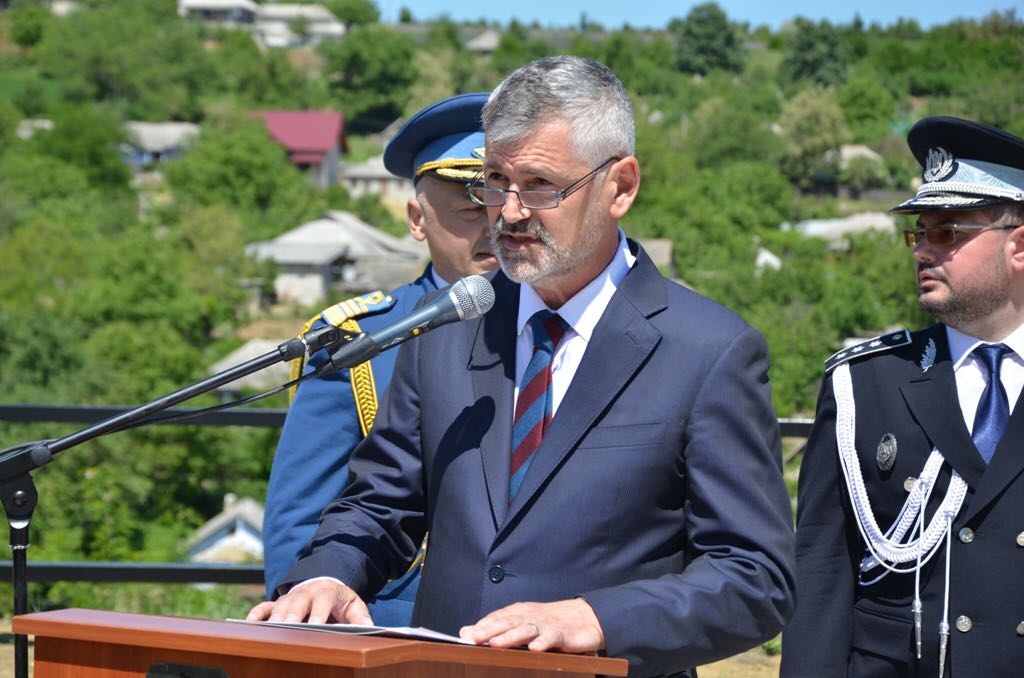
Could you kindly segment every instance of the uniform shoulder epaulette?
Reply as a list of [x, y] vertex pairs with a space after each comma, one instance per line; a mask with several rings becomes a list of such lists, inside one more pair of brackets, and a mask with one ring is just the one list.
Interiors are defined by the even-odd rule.
[[329, 323], [339, 327], [343, 322], [349, 319], [356, 319], [362, 316], [388, 310], [395, 305], [395, 299], [390, 295], [378, 290], [337, 303], [324, 310], [310, 321], [309, 326], [321, 316]]
[[887, 351], [911, 343], [911, 336], [909, 330], [904, 329], [873, 338], [851, 347], [842, 349], [831, 356], [825, 361], [825, 372], [827, 373], [839, 365], [851, 359]]
[[[392, 308], [396, 302], [395, 297], [378, 290], [337, 303], [325, 309], [308, 320], [302, 328], [300, 335], [308, 332], [315, 322], [322, 318], [325, 322], [353, 333], [358, 333], [362, 331], [358, 324], [358, 318], [388, 310]], [[291, 381], [296, 380], [301, 376], [305, 365], [305, 356], [301, 356], [291, 361]], [[289, 400], [293, 399], [298, 385], [289, 388]]]

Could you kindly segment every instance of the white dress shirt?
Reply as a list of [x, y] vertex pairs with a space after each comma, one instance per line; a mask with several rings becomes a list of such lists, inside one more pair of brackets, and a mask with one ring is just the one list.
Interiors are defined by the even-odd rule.
[[552, 359], [552, 415], [556, 412], [581, 362], [592, 334], [612, 297], [636, 259], [630, 250], [623, 231], [618, 229], [619, 240], [616, 252], [608, 266], [593, 280], [557, 309], [550, 309], [529, 284], [521, 284], [517, 325], [516, 362], [516, 384], [513, 406], [513, 411], [520, 389], [522, 379], [533, 353], [533, 332], [528, 320], [537, 312], [545, 309], [556, 311], [571, 328], [567, 330], [556, 349]]
[[[947, 326], [947, 335], [955, 377], [960, 407], [969, 431], [973, 432], [975, 415], [982, 395], [987, 385], [987, 372], [977, 357], [971, 354], [977, 346], [986, 343]], [[1001, 342], [1011, 348], [1014, 353], [1004, 356], [1001, 363], [1000, 372], [1001, 381], [1007, 394], [1011, 414], [1024, 386], [1024, 325], [1021, 325]]]

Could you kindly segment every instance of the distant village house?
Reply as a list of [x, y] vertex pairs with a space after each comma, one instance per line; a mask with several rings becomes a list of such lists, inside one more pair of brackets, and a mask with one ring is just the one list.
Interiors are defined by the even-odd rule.
[[292, 163], [299, 169], [307, 173], [314, 185], [323, 188], [334, 185], [338, 182], [338, 168], [341, 155], [347, 148], [342, 113], [326, 111], [257, 111], [253, 114], [264, 121], [271, 137], [284, 147]]

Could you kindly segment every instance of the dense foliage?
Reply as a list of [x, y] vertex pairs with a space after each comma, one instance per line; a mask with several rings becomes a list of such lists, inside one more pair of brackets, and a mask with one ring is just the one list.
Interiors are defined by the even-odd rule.
[[[607, 30], [583, 20], [578, 28], [544, 31], [513, 22], [491, 55], [473, 54], [464, 44], [484, 29], [443, 19], [417, 24], [409, 11], [398, 28], [381, 25], [371, 0], [337, 0], [327, 3], [350, 28], [344, 40], [288, 50], [259, 48], [248, 33], [181, 20], [173, 0], [92, 0], [67, 17], [55, 17], [39, 3], [22, 0], [0, 15], [0, 388], [7, 402], [138, 403], [202, 377], [209, 364], [240, 343], [235, 331], [248, 320], [243, 282], [266, 272], [244, 257], [244, 244], [279, 234], [330, 207], [351, 209], [378, 224], [394, 225], [375, 198], [350, 199], [340, 187], [317, 191], [293, 168], [250, 111], [270, 107], [343, 109], [349, 131], [378, 130], [398, 116], [455, 92], [489, 89], [509, 70], [540, 55], [569, 51], [603, 60], [617, 72], [634, 95], [643, 188], [624, 226], [632, 236], [671, 238], [679, 274], [687, 284], [736, 310], [765, 333], [772, 351], [775, 406], [780, 416], [810, 415], [824, 359], [847, 336], [926, 321], [915, 308], [911, 258], [894, 232], [875, 231], [830, 243], [781, 226], [804, 219], [883, 210], [906, 194], [917, 171], [902, 139], [911, 122], [929, 113], [961, 114], [1024, 133], [1024, 24], [1011, 12], [924, 30], [910, 19], [891, 26], [837, 25], [798, 19], [777, 32], [736, 24], [715, 4], [702, 4], [664, 30]], [[35, 476], [43, 498], [32, 530], [35, 559], [174, 560], [182, 558], [189, 534], [219, 510], [225, 492], [262, 498], [277, 432], [166, 426], [119, 434], [71, 450]], [[141, 183], [119, 156], [125, 119], [199, 121], [202, 134], [182, 158], [163, 164], [163, 178]], [[42, 589], [38, 604], [120, 604], [134, 594], [91, 594], [88, 587], [60, 586]], [[2, 425], [0, 445], [59, 435], [67, 430], [51, 425]], [[842, 162], [836, 149], [848, 142], [866, 144], [883, 158]], [[13, 133], [24, 117], [43, 117], [54, 123], [26, 141]], [[222, 615], [222, 598], [206, 610]]]

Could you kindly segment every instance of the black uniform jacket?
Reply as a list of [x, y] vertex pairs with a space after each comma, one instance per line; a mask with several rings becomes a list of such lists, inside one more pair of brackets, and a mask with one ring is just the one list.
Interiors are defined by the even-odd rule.
[[[852, 361], [850, 365], [856, 409], [856, 445], [864, 480], [877, 521], [883, 532], [893, 523], [934, 446], [946, 457], [928, 508], [926, 521], [947, 491], [952, 467], [970, 487], [963, 506], [953, 523], [950, 556], [949, 610], [950, 638], [945, 674], [954, 678], [1019, 676], [1024, 674], [1024, 407], [1014, 408], [1000, 444], [987, 466], [973, 444], [959, 405], [945, 326], [937, 325], [911, 335], [912, 343]], [[783, 633], [782, 678], [897, 678], [938, 676], [939, 634], [945, 584], [946, 546], [920, 572], [923, 609], [923, 651], [921, 660], [915, 658], [912, 604], [914, 593], [914, 574], [891, 574], [871, 586], [858, 583], [858, 566], [865, 553], [839, 463], [835, 433], [836, 407], [831, 373], [826, 376], [800, 474], [797, 531], [798, 586], [796, 614]], [[897, 454], [891, 470], [881, 470], [876, 451], [886, 433], [896, 438]]]

